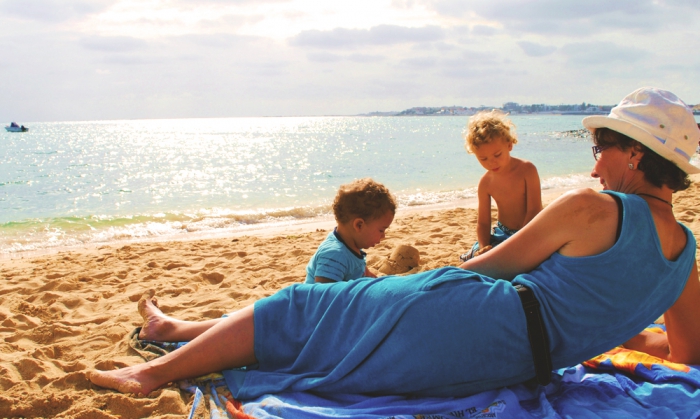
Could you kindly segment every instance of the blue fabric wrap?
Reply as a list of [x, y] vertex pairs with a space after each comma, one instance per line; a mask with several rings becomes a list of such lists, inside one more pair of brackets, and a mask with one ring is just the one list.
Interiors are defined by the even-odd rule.
[[366, 262], [363, 253], [361, 258], [355, 254], [342, 242], [338, 239], [332, 231], [321, 244], [307, 265], [306, 270], [307, 274], [305, 282], [311, 284], [315, 283], [315, 277], [320, 276], [335, 281], [347, 281], [359, 278], [364, 276], [366, 267]]
[[[493, 388], [522, 381], [534, 376], [523, 311], [517, 293], [509, 282], [493, 279], [453, 267], [449, 267], [405, 277], [369, 278], [320, 286], [305, 284], [294, 285], [255, 303], [255, 351], [260, 369], [246, 372], [226, 371], [225, 376], [235, 398], [248, 399], [266, 393], [290, 390], [335, 393], [450, 395], [477, 392], [486, 383]], [[495, 351], [499, 356], [513, 359], [517, 369], [507, 362], [487, 366]], [[236, 386], [234, 376], [245, 374], [244, 386]], [[474, 319], [475, 311], [481, 315]]]
[[[228, 370], [224, 374], [234, 397], [245, 401], [265, 394], [286, 391], [310, 391], [321, 393], [405, 394], [421, 396], [462, 396], [522, 382], [535, 376], [522, 306], [512, 283], [452, 267], [448, 267], [404, 277], [389, 277], [342, 282], [321, 287], [305, 284], [294, 285], [255, 303], [255, 355], [259, 362], [259, 369], [245, 372]], [[532, 288], [541, 304], [541, 310], [548, 333], [554, 368], [570, 366], [599, 354], [631, 338], [671, 306], [680, 294], [693, 264], [696, 246], [692, 233], [685, 228], [689, 242], [676, 262], [670, 262], [663, 257], [648, 206], [640, 197], [620, 195], [624, 209], [621, 237], [612, 248], [598, 256], [570, 258], [555, 254], [530, 273], [517, 276], [513, 281]]]

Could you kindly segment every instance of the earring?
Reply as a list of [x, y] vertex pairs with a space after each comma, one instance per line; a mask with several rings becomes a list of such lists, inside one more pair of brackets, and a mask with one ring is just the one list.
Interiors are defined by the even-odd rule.
[[631, 163], [629, 163], [628, 166], [630, 170], [634, 170], [634, 165]]

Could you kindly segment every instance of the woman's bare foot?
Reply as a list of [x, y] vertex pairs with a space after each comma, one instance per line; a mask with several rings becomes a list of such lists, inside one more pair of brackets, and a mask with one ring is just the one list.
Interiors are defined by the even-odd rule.
[[208, 329], [222, 320], [222, 318], [205, 320], [206, 321], [184, 321], [165, 315], [158, 306], [157, 300], [154, 296], [154, 292], [150, 290], [142, 296], [138, 303], [138, 310], [144, 321], [141, 329], [139, 333], [138, 339], [162, 342], [178, 342], [189, 341], [195, 338]]
[[145, 364], [110, 371], [105, 371], [93, 370], [87, 373], [87, 378], [94, 384], [101, 387], [117, 390], [122, 393], [129, 393], [146, 395], [160, 386], [160, 383], [155, 383], [146, 375], [144, 367]]
[[167, 316], [159, 309], [157, 300], [154, 296], [154, 291], [150, 290], [140, 298], [138, 305], [138, 311], [144, 321], [139, 335], [139, 339], [155, 341], [169, 341], [169, 332], [174, 329], [174, 323], [178, 321]]

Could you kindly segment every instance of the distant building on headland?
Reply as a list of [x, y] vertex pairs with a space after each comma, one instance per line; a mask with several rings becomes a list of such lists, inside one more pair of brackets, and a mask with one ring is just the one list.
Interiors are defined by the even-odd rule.
[[470, 108], [459, 106], [445, 106], [441, 107], [415, 107], [400, 112], [395, 115], [400, 116], [418, 116], [429, 115], [438, 116], [461, 115], [472, 115], [480, 109], [476, 108]]
[[614, 105], [596, 105], [583, 103], [571, 105], [555, 105], [541, 104], [523, 105], [513, 102], [507, 102], [501, 107], [485, 106], [473, 107], [455, 106], [429, 107], [414, 107], [398, 112], [382, 112], [376, 111], [361, 115], [364, 116], [446, 116], [463, 115], [470, 116], [480, 111], [487, 110], [498, 109], [511, 114], [581, 114], [585, 115], [602, 114], [607, 114]]
[[512, 102], [508, 102], [500, 109], [513, 114], [528, 114], [537, 113], [560, 114], [588, 115], [599, 114], [608, 114], [610, 110], [614, 105], [596, 105], [583, 103], [570, 105], [565, 104], [555, 105], [542, 104], [522, 105]]
[[[470, 107], [458, 106], [426, 107], [415, 107], [400, 111], [383, 112], [377, 111], [359, 115], [360, 116], [455, 116], [464, 115], [469, 116], [474, 114], [479, 111], [497, 109], [501, 110], [510, 114], [547, 114], [570, 115], [591, 115], [602, 114], [607, 115], [615, 105], [596, 105], [583, 102], [579, 104], [573, 104], [569, 105], [565, 104], [555, 105], [541, 104], [521, 105], [515, 102], [506, 102], [500, 108], [489, 106]], [[700, 104], [696, 105], [688, 105], [696, 115], [700, 115]]]

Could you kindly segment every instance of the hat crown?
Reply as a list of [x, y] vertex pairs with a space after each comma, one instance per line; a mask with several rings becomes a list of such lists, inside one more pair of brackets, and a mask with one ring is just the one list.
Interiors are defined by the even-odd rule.
[[[638, 127], [653, 135], [668, 146], [680, 147], [689, 157], [693, 153], [700, 137], [700, 132], [691, 110], [681, 99], [671, 92], [654, 88], [640, 88], [627, 96], [615, 107], [611, 111], [611, 115]], [[668, 144], [669, 140], [673, 144]]]

